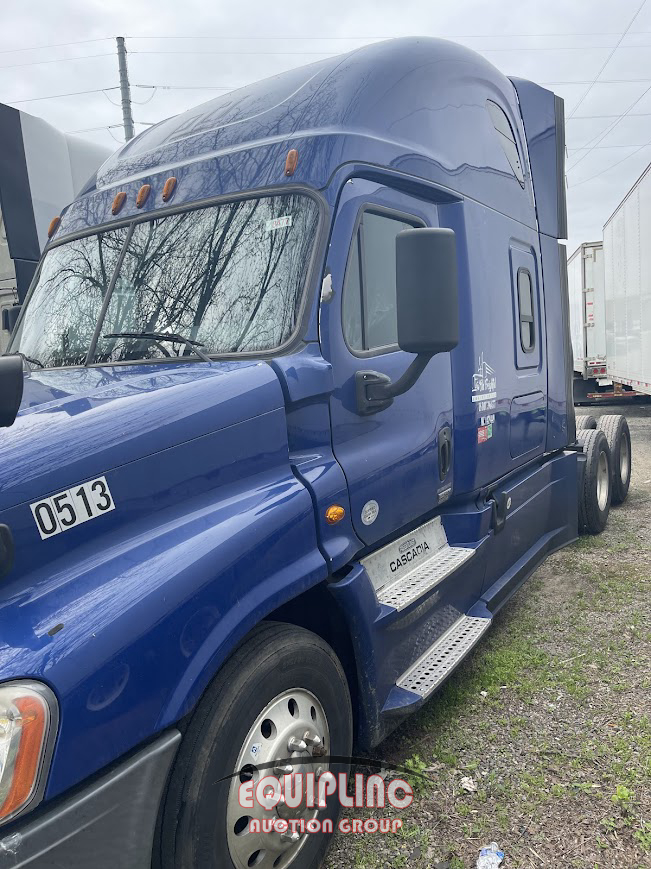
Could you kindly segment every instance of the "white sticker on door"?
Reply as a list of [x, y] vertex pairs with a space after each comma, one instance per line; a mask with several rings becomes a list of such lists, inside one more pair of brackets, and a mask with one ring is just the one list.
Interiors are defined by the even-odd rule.
[[29, 505], [42, 540], [46, 539], [116, 509], [106, 478], [102, 476]]

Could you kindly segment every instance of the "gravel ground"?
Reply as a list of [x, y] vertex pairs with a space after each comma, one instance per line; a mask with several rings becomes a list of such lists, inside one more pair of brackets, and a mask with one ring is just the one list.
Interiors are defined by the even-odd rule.
[[[375, 750], [374, 755], [428, 774], [431, 785], [416, 777], [411, 780], [418, 791], [412, 807], [400, 814], [405, 826], [399, 834], [337, 836], [325, 867], [433, 867], [455, 869], [475, 867], [479, 848], [495, 840], [505, 852], [504, 869], [535, 867], [651, 867], [651, 651], [651, 404], [623, 408], [602, 408], [601, 413], [626, 413], [633, 438], [633, 476], [628, 502], [612, 510], [607, 530], [598, 537], [582, 537], [577, 543], [548, 559], [497, 617], [491, 631], [427, 706]], [[464, 791], [461, 779], [471, 778], [475, 792]], [[383, 809], [374, 815], [384, 818], [391, 813]]]

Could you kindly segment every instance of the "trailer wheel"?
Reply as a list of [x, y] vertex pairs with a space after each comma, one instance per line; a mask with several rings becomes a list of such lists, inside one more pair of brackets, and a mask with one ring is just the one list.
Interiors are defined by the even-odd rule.
[[240, 785], [249, 781], [256, 783], [266, 777], [282, 782], [289, 772], [320, 775], [324, 772], [347, 773], [347, 767], [329, 762], [329, 755], [350, 756], [352, 745], [352, 711], [347, 679], [333, 650], [319, 636], [295, 626], [269, 622], [257, 629], [226, 663], [198, 705], [182, 741], [159, 820], [158, 865], [164, 869], [247, 869], [252, 866], [303, 869], [320, 866], [332, 837], [327, 833], [293, 833], [291, 825], [287, 831], [250, 832], [250, 820], [330, 819], [335, 830], [340, 806], [335, 794], [328, 798], [326, 809], [310, 808], [306, 802], [291, 810], [282, 802], [272, 809], [241, 807]]
[[596, 430], [598, 426], [595, 418], [591, 415], [576, 415], [576, 431], [587, 430]]
[[577, 432], [577, 440], [583, 447], [586, 458], [585, 470], [579, 497], [579, 528], [593, 534], [602, 533], [607, 523], [611, 500], [611, 457], [606, 435], [600, 430], [585, 430]]
[[632, 457], [630, 431], [626, 418], [622, 415], [604, 415], [599, 418], [598, 426], [604, 433], [607, 439], [611, 453], [612, 467], [611, 472], [612, 504], [620, 504], [624, 502], [627, 496], [630, 484]]

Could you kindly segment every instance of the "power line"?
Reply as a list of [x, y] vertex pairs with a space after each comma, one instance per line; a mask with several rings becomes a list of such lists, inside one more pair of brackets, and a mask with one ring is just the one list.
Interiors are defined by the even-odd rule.
[[189, 49], [185, 50], [143, 50], [131, 49], [129, 54], [150, 55], [218, 55], [241, 56], [245, 55], [262, 56], [333, 56], [335, 52], [293, 51], [243, 51], [239, 50], [231, 51], [198, 51]]
[[25, 51], [30, 51], [41, 50], [58, 47], [62, 47], [93, 43], [112, 40], [112, 37], [102, 37], [104, 38], [99, 38], [52, 44], [24, 48], [4, 49], [0, 49], [0, 54], [15, 53]]
[[573, 184], [568, 185], [569, 188], [573, 188], [579, 186], [595, 179], [610, 171], [625, 162], [645, 148], [651, 146], [651, 140], [646, 143], [638, 147], [635, 151], [603, 170], [587, 178]]
[[[572, 118], [568, 118], [568, 120], [602, 119], [613, 119], [620, 118], [622, 115], [583, 115], [581, 116], [575, 116]], [[630, 112], [632, 113], [628, 113], [627, 117], [651, 117], [651, 113], [634, 113]]]
[[542, 86], [552, 86], [565, 85], [588, 84], [596, 85], [607, 84], [614, 84], [647, 83], [651, 81], [651, 78], [639, 78], [637, 79], [616, 79], [608, 80], [600, 79], [599, 81], [591, 80], [576, 80], [554, 81], [538, 82]]
[[105, 93], [106, 91], [117, 90], [120, 88], [115, 86], [102, 89], [95, 89], [76, 92], [72, 92], [61, 94], [50, 95], [41, 97], [36, 97], [24, 99], [10, 99], [4, 101], [7, 103], [11, 103], [18, 104], [36, 101], [41, 101], [61, 98], [73, 96], [100, 93]]
[[102, 54], [84, 55], [72, 57], [60, 58], [53, 60], [44, 60], [25, 63], [6, 65], [0, 66], [0, 70], [18, 68], [31, 66], [65, 62], [70, 61], [103, 57], [114, 57], [113, 53], [100, 53]]
[[[598, 145], [590, 147], [588, 150], [613, 149], [630, 148], [636, 148], [645, 147], [646, 143], [639, 145], [636, 143], [632, 144], [626, 144], [604, 145]], [[568, 152], [586, 150], [587, 145], [586, 147], [567, 147]]]
[[592, 150], [602, 142], [628, 114], [651, 90], [650, 84], [636, 100], [615, 120], [609, 125], [603, 133], [590, 140], [587, 145], [592, 147], [588, 148], [584, 154], [570, 167], [568, 167], [568, 171], [572, 170], [586, 158]]
[[641, 4], [632, 18], [616, 44], [606, 59], [604, 63], [595, 77], [594, 81], [590, 84], [570, 113], [569, 117], [572, 117], [588, 95], [595, 83], [600, 77], [628, 33], [634, 22], [646, 4], [647, 0], [642, 0]]
[[[192, 49], [180, 50], [147, 50], [131, 49], [130, 54], [153, 55], [207, 55], [230, 56], [252, 55], [259, 56], [332, 56], [337, 52], [294, 51], [260, 51], [236, 50], [230, 51], [222, 50], [197, 51]], [[506, 53], [538, 51], [542, 52], [608, 50], [611, 46], [565, 46], [543, 47], [533, 47], [483, 48], [472, 48], [478, 53]], [[618, 46], [623, 49], [649, 49], [651, 45], [647, 44]]]
[[[104, 125], [90, 128], [86, 128], [69, 131], [66, 131], [67, 136], [68, 135], [109, 130], [118, 128], [123, 129], [123, 123], [115, 123], [117, 124]], [[151, 126], [158, 122], [134, 121], [135, 125]]]
[[[365, 40], [395, 39], [403, 37], [393, 35], [333, 36], [244, 36], [222, 35], [129, 35], [125, 38], [144, 40], [184, 40], [195, 39], [199, 40], [262, 41], [316, 41]], [[590, 32], [578, 33], [574, 32], [556, 33], [529, 33], [471, 34], [437, 34], [441, 39], [492, 38], [498, 39], [513, 38], [544, 38], [602, 36], [621, 36], [620, 30], [610, 32]], [[634, 35], [648, 35], [651, 31], [634, 31]]]
[[247, 85], [217, 86], [181, 86], [159, 85], [134, 85], [131, 86], [135, 88], [140, 88], [168, 90], [212, 90], [229, 91], [238, 89]]

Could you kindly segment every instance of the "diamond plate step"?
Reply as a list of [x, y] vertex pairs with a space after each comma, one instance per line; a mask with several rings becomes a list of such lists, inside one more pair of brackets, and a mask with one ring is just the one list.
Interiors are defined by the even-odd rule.
[[464, 615], [448, 629], [420, 659], [399, 678], [397, 685], [424, 698], [428, 697], [478, 641], [491, 624], [492, 619], [473, 617]]
[[473, 549], [458, 547], [451, 547], [446, 544], [427, 561], [396, 581], [385, 586], [377, 595], [379, 602], [400, 611], [428, 592], [461, 566], [475, 554]]

